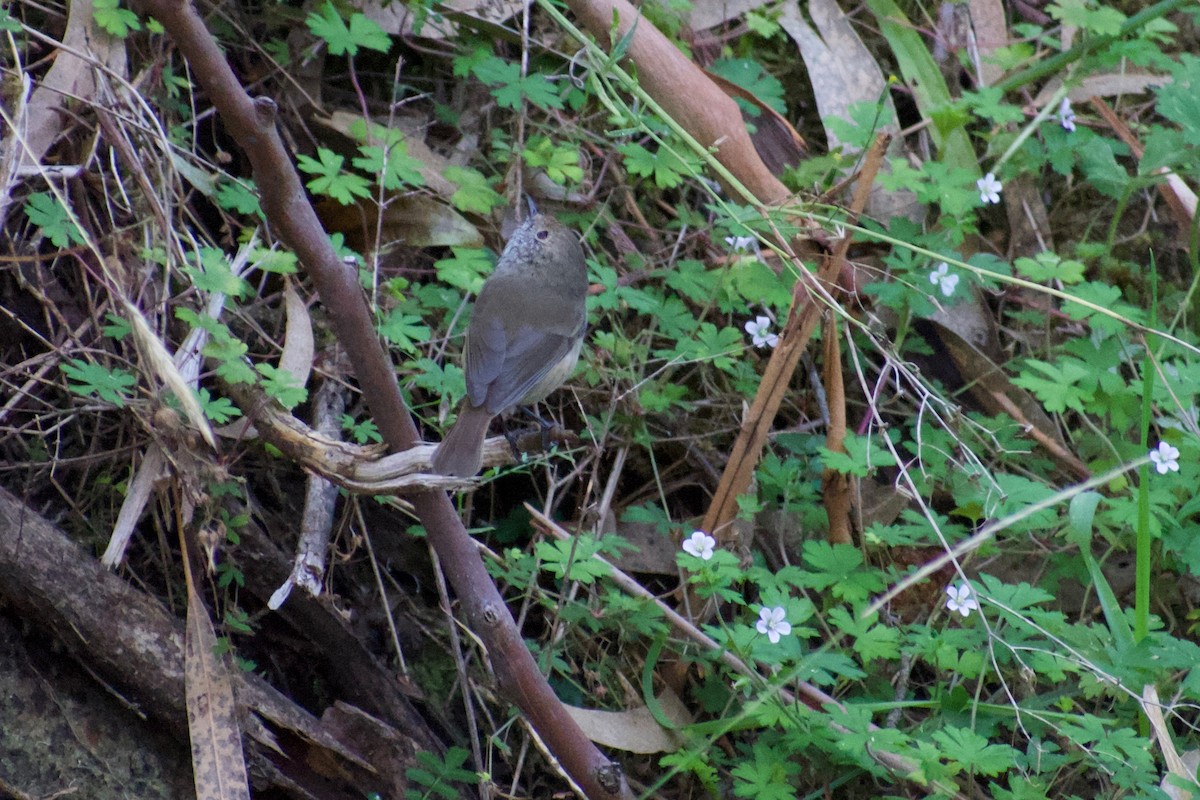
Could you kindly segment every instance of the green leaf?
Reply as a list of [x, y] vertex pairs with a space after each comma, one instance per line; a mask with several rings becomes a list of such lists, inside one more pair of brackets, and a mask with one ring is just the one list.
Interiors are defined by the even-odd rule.
[[[917, 26], [912, 24], [894, 0], [868, 0], [867, 4], [879, 23], [882, 32], [893, 52], [900, 70], [913, 92], [914, 97], [923, 116], [932, 121], [934, 109], [951, 106], [952, 97], [943, 75], [926, 46]], [[978, 160], [965, 129], [961, 125], [946, 129], [935, 125], [930, 128], [933, 140], [942, 156], [941, 161], [948, 168], [967, 170], [971, 173], [971, 183], [980, 176]]]
[[1196, 146], [1200, 146], [1200, 105], [1195, 101], [1200, 94], [1200, 58], [1184, 52], [1179, 57], [1179, 61], [1172, 71], [1172, 81], [1157, 89], [1158, 99], [1156, 110], [1164, 117], [1178, 124], [1182, 130], [1184, 142]]
[[847, 452], [840, 453], [821, 448], [820, 453], [825, 466], [840, 473], [863, 477], [869, 475], [872, 469], [895, 465], [895, 460], [891, 453], [872, 437], [864, 437], [853, 434], [847, 434], [843, 443]]
[[948, 726], [932, 734], [933, 740], [941, 745], [943, 754], [946, 758], [958, 763], [960, 769], [969, 769], [972, 773], [993, 776], [1012, 768], [1017, 764], [1018, 751], [1007, 745], [990, 744], [986, 738], [968, 729]]
[[406, 385], [422, 388], [432, 395], [445, 397], [448, 401], [455, 402], [466, 394], [465, 376], [461, 367], [452, 363], [440, 364], [429, 358], [420, 358], [411, 363], [412, 373], [406, 380]]
[[489, 56], [471, 64], [471, 72], [482, 81], [492, 87], [491, 92], [500, 107], [514, 110], [519, 109], [524, 99], [544, 109], [560, 109], [564, 105], [554, 84], [546, 76], [535, 73], [522, 76], [520, 64], [505, 61], [495, 56]]
[[555, 144], [548, 137], [538, 136], [531, 139], [523, 154], [529, 166], [544, 169], [551, 180], [560, 185], [579, 182], [583, 177], [578, 148], [570, 143]]
[[1088, 0], [1059, 0], [1046, 8], [1050, 15], [1064, 24], [1074, 26], [1104, 36], [1116, 36], [1121, 32], [1121, 28], [1127, 17], [1117, 9], [1108, 4], [1099, 5]]
[[812, 570], [799, 575], [795, 579], [800, 586], [820, 591], [831, 588], [833, 594], [853, 604], [862, 601], [872, 592], [878, 591], [883, 585], [882, 577], [876, 572], [861, 569], [863, 562], [862, 553], [857, 548], [843, 544], [832, 545], [828, 543], [809, 540], [803, 544], [803, 558]]
[[802, 768], [789, 754], [778, 748], [759, 742], [753, 749], [748, 759], [743, 759], [731, 771], [734, 778], [734, 795], [738, 797], [749, 797], [758, 800], [793, 800], [796, 796], [792, 783], [793, 777], [799, 774]]
[[685, 362], [710, 362], [718, 369], [727, 370], [733, 367], [735, 362], [733, 356], [741, 353], [745, 348], [741, 333], [733, 328], [719, 328], [708, 322], [701, 323], [693, 336], [678, 339], [675, 348], [668, 350], [656, 350], [656, 355]]
[[[1063, 359], [1056, 365], [1035, 359], [1027, 359], [1021, 374], [1013, 379], [1013, 383], [1032, 392], [1050, 413], [1061, 413], [1069, 409], [1086, 414], [1087, 406], [1094, 397], [1094, 377], [1091, 370], [1087, 365], [1072, 359]], [[1087, 383], [1093, 384], [1093, 388], [1088, 388]]]
[[504, 203], [504, 197], [492, 189], [486, 177], [474, 169], [457, 166], [448, 166], [443, 173], [445, 178], [459, 187], [451, 197], [451, 201], [459, 210], [470, 213], [487, 214]]
[[373, 145], [360, 145], [359, 150], [363, 155], [352, 160], [354, 166], [364, 171], [381, 177], [381, 182], [386, 189], [397, 190], [408, 187], [420, 187], [425, 185], [425, 180], [420, 170], [424, 164], [418, 159], [409, 156], [406, 142], [398, 141], [388, 147]]
[[230, 262], [223, 251], [210, 247], [202, 247], [198, 254], [199, 266], [186, 265], [182, 269], [197, 289], [215, 294], [222, 294], [237, 298], [248, 296], [252, 291], [249, 283], [242, 278], [234, 275]]
[[699, 302], [711, 299], [723, 278], [718, 271], [708, 269], [703, 262], [695, 260], [682, 260], [675, 264], [675, 268], [665, 276], [665, 282], [668, 287], [678, 292], [691, 300]]
[[585, 584], [591, 584], [598, 578], [606, 576], [612, 571], [608, 564], [592, 557], [600, 552], [601, 546], [594, 536], [578, 533], [573, 540], [540, 541], [534, 551], [542, 563], [543, 569], [559, 578], [565, 578]]
[[55, 247], [64, 248], [73, 243], [82, 245], [86, 240], [75, 222], [71, 220], [67, 211], [52, 194], [39, 192], [29, 196], [23, 209], [30, 222], [39, 227], [44, 235], [48, 237]]
[[380, 334], [389, 342], [396, 345], [406, 352], [416, 352], [418, 343], [427, 341], [431, 334], [429, 327], [424, 324], [421, 317], [394, 309], [388, 313], [379, 328]]
[[298, 156], [298, 166], [301, 171], [318, 176], [305, 185], [314, 193], [328, 196], [344, 205], [350, 205], [356, 197], [366, 198], [370, 196], [370, 183], [363, 176], [341, 171], [344, 161], [343, 157], [325, 148], [317, 148], [318, 160], [302, 154]]
[[643, 387], [638, 395], [638, 399], [642, 407], [649, 413], [663, 413], [675, 408], [683, 408], [688, 406], [684, 401], [688, 393], [687, 387], [681, 384], [669, 382], [651, 384]]
[[377, 443], [382, 443], [383, 439], [377, 425], [370, 419], [358, 421], [348, 414], [343, 414], [342, 419], [342, 427], [349, 435], [352, 440], [360, 444]]
[[226, 397], [213, 397], [207, 388], [200, 387], [197, 392], [200, 404], [207, 418], [219, 425], [223, 425], [238, 417], [242, 416], [242, 412]]
[[292, 275], [298, 273], [298, 258], [293, 252], [275, 250], [264, 248], [256, 248], [252, 255], [254, 267], [264, 272], [280, 275]]
[[217, 189], [216, 196], [217, 202], [223, 209], [246, 215], [262, 216], [261, 206], [252, 181], [226, 179], [221, 181]]
[[266, 363], [261, 363], [255, 366], [263, 379], [262, 384], [266, 393], [278, 401], [284, 408], [291, 410], [307, 399], [307, 389], [300, 385], [296, 377], [288, 371]]
[[1069, 504], [1068, 514], [1072, 529], [1081, 545], [1088, 543], [1092, 535], [1096, 510], [1103, 496], [1097, 492], [1091, 491], [1085, 491], [1072, 498]]
[[119, 0], [93, 0], [93, 16], [98, 26], [116, 38], [123, 39], [132, 31], [141, 29], [141, 25], [136, 14], [128, 9], [119, 8]]
[[1085, 176], [1100, 193], [1111, 198], [1118, 199], [1124, 195], [1130, 181], [1127, 171], [1116, 161], [1114, 143], [1102, 137], [1092, 136], [1085, 140], [1081, 135], [1077, 153], [1081, 170]]
[[202, 350], [202, 354], [217, 361], [216, 374], [231, 383], [243, 383], [254, 384], [258, 376], [246, 360], [247, 344], [233, 337], [223, 325], [218, 328], [210, 331], [210, 340]]
[[379, 25], [360, 13], [351, 13], [348, 26], [331, 1], [326, 3], [319, 14], [313, 11], [306, 19], [306, 24], [313, 34], [327, 43], [331, 54], [356, 56], [360, 47], [385, 52], [391, 47], [391, 40]]
[[1019, 272], [1033, 281], [1040, 282], [1058, 281], [1067, 284], [1075, 284], [1083, 281], [1085, 270], [1085, 265], [1079, 261], [1071, 260], [1064, 260], [1054, 252], [1044, 251], [1031, 258], [1016, 258], [1013, 265]]
[[689, 158], [685, 161], [679, 157], [675, 151], [661, 146], [653, 153], [640, 144], [630, 143], [618, 147], [618, 151], [623, 155], [626, 168], [632, 175], [643, 177], [653, 177], [656, 186], [661, 189], [673, 188], [684, 182], [686, 175], [699, 172], [698, 160]]
[[983, 87], [974, 92], [968, 91], [964, 92], [962, 96], [963, 101], [972, 109], [977, 116], [987, 119], [996, 124], [1001, 125], [1023, 121], [1025, 117], [1023, 110], [1018, 106], [1004, 101], [1004, 93], [996, 87]]
[[875, 659], [895, 659], [899, 654], [899, 645], [900, 639], [898, 630], [879, 624], [878, 613], [863, 618], [857, 611], [853, 613], [844, 607], [840, 606], [830, 610], [828, 615], [830, 623], [840, 632], [851, 639], [851, 646], [860, 656], [864, 665]]
[[479, 248], [451, 247], [452, 257], [439, 260], [433, 264], [440, 281], [470, 293], [478, 293], [486, 277], [493, 268], [495, 261], [494, 257], [488, 250]]
[[860, 669], [849, 656], [843, 653], [826, 650], [819, 650], [806, 655], [799, 665], [795, 676], [796, 680], [809, 680], [821, 686], [831, 686], [845, 680], [856, 680], [865, 677], [865, 673]]
[[108, 369], [98, 364], [77, 359], [71, 359], [60, 365], [60, 369], [68, 379], [68, 388], [74, 393], [83, 396], [95, 396], [120, 408], [125, 406], [126, 400], [130, 398], [129, 391], [136, 383], [136, 378], [128, 371], [118, 368]]
[[132, 332], [132, 326], [123, 318], [112, 312], [107, 312], [105, 316], [108, 323], [101, 328], [104, 335], [119, 341], [123, 339]]
[[6, 8], [0, 6], [0, 32], [16, 33], [22, 30], [20, 22], [13, 17]]

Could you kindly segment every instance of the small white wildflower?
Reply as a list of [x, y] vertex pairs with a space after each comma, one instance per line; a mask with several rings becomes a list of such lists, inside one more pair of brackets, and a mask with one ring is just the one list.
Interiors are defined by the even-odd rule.
[[1000, 181], [998, 181], [993, 173], [989, 172], [982, 178], [977, 181], [977, 188], [979, 189], [981, 201], [985, 204], [998, 204], [1000, 201], [1000, 193], [1003, 187]]
[[754, 247], [757, 241], [756, 237], [750, 236], [744, 237], [727, 237], [725, 240], [726, 244], [735, 252], [750, 252]]
[[785, 619], [786, 611], [781, 605], [774, 607], [764, 607], [760, 609], [758, 621], [756, 627], [759, 633], [767, 636], [771, 644], [779, 643], [780, 637], [790, 635], [792, 628], [791, 624]]
[[944, 296], [948, 298], [953, 295], [960, 277], [949, 272], [949, 267], [947, 263], [941, 262], [937, 268], [931, 272], [929, 278], [931, 283], [939, 287]]
[[1179, 468], [1178, 459], [1180, 455], [1180, 451], [1176, 448], [1165, 441], [1160, 441], [1156, 448], [1149, 452], [1149, 458], [1154, 464], [1156, 469], [1159, 474], [1165, 474], [1170, 471], [1178, 472]]
[[965, 582], [957, 586], [952, 584], [946, 587], [946, 594], [948, 595], [947, 606], [951, 611], [960, 613], [964, 618], [969, 616], [972, 610], [979, 610], [979, 605], [969, 584]]
[[1069, 98], [1064, 97], [1061, 102], [1058, 114], [1060, 124], [1067, 132], [1073, 132], [1076, 130], [1075, 117]]
[[751, 337], [755, 347], [761, 348], [765, 347], [774, 348], [778, 345], [779, 336], [770, 331], [771, 321], [767, 316], [757, 316], [755, 320], [746, 323], [744, 328]]
[[682, 545], [682, 549], [688, 554], [706, 561], [712, 558], [716, 544], [716, 540], [705, 532], [701, 530], [695, 530], [690, 536]]

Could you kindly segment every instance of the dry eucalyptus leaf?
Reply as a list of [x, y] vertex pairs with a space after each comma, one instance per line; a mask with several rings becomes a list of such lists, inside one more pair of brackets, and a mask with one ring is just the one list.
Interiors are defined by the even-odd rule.
[[[642, 707], [616, 712], [586, 709], [565, 705], [565, 709], [590, 739], [597, 744], [633, 753], [644, 754], [675, 751], [682, 745], [683, 739], [678, 732], [664, 728], [656, 721], [648, 708]], [[684, 727], [693, 721], [690, 713], [676, 695], [668, 689], [656, 698], [668, 718], [679, 727]]]
[[1044, 410], [1040, 402], [1028, 392], [1012, 383], [1001, 367], [958, 332], [940, 320], [914, 319], [913, 328], [934, 349], [934, 357], [923, 360], [923, 369], [934, 375], [950, 390], [967, 389], [967, 396], [985, 413], [991, 415], [1005, 414], [1026, 428], [1030, 437], [1043, 447], [1062, 468], [1081, 479], [1090, 478], [1090, 470], [1064, 445], [1057, 427]]
[[287, 371], [296, 381], [296, 385], [302, 387], [307, 385], [314, 361], [315, 349], [312, 321], [305, 303], [296, 291], [292, 281], [288, 280], [285, 286], [284, 299], [286, 314], [286, 338], [279, 362], [279, 368]]
[[387, 33], [406, 37], [415, 36], [436, 40], [443, 40], [457, 35], [459, 27], [454, 20], [462, 15], [480, 23], [493, 25], [507, 21], [521, 12], [524, 6], [522, 0], [445, 0], [436, 4], [418, 25], [418, 18], [414, 4], [369, 1], [355, 4], [363, 14], [380, 25]]
[[996, 50], [1007, 45], [1009, 41], [1005, 10], [1000, 0], [970, 0], [968, 7], [971, 25], [974, 32], [979, 59], [979, 79], [982, 85], [988, 86], [998, 82], [1004, 71], [990, 61], [989, 56]]
[[[1171, 76], [1142, 73], [1105, 73], [1085, 77], [1078, 85], [1068, 90], [1067, 97], [1074, 103], [1082, 103], [1094, 96], [1109, 97], [1131, 94], [1141, 94], [1161, 86], [1171, 83]], [[1033, 105], [1039, 108], [1047, 104], [1061, 86], [1061, 80], [1057, 77], [1047, 82], [1034, 99]]]
[[[788, 0], [781, 8], [779, 23], [797, 45], [807, 69], [822, 120], [833, 118], [851, 120], [850, 107], [857, 103], [882, 103], [891, 121], [879, 127], [879, 132], [899, 133], [896, 115], [882, 70], [834, 0], [811, 0], [807, 9], [816, 29], [808, 26], [797, 0]], [[877, 183], [872, 189], [866, 212], [883, 221], [897, 215], [916, 220], [924, 217], [925, 212], [912, 193], [904, 190], [886, 192]], [[844, 145], [832, 128], [826, 124], [825, 129], [830, 150]], [[902, 144], [898, 138], [889, 145], [889, 155], [898, 156], [902, 154]], [[852, 158], [857, 151], [847, 148], [845, 152]], [[887, 172], [886, 162], [882, 171]]]
[[215, 653], [216, 637], [207, 611], [189, 580], [185, 652], [186, 701], [197, 800], [249, 800], [248, 782], [233, 690], [227, 666]]
[[691, 28], [696, 31], [702, 31], [718, 26], [735, 19], [739, 19], [748, 12], [769, 4], [772, 0], [695, 0], [692, 5], [692, 12], [689, 20]]
[[807, 145], [791, 123], [780, 113], [746, 89], [706, 69], [705, 75], [727, 94], [751, 104], [761, 112], [754, 120], [755, 130], [751, 138], [760, 157], [772, 172], [778, 174], [788, 167], [796, 166], [807, 154]]

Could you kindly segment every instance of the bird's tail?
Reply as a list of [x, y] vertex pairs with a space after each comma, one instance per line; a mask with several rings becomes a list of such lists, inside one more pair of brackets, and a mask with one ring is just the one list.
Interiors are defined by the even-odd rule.
[[431, 465], [434, 472], [442, 475], [462, 477], [472, 477], [478, 473], [482, 465], [482, 448], [492, 415], [483, 408], [464, 403], [457, 420], [434, 453], [431, 459]]

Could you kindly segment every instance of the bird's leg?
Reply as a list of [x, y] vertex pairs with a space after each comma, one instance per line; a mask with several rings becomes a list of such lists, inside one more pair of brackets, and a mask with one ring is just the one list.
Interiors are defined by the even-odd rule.
[[502, 428], [502, 433], [509, 445], [514, 458], [518, 464], [523, 462], [524, 455], [518, 446], [518, 435], [510, 429], [507, 416], [501, 418]]
[[553, 423], [546, 420], [535, 412], [532, 406], [519, 406], [520, 410], [525, 414], [535, 420], [539, 425], [541, 436], [542, 451], [545, 452], [550, 449], [550, 442], [549, 433], [555, 427]]

